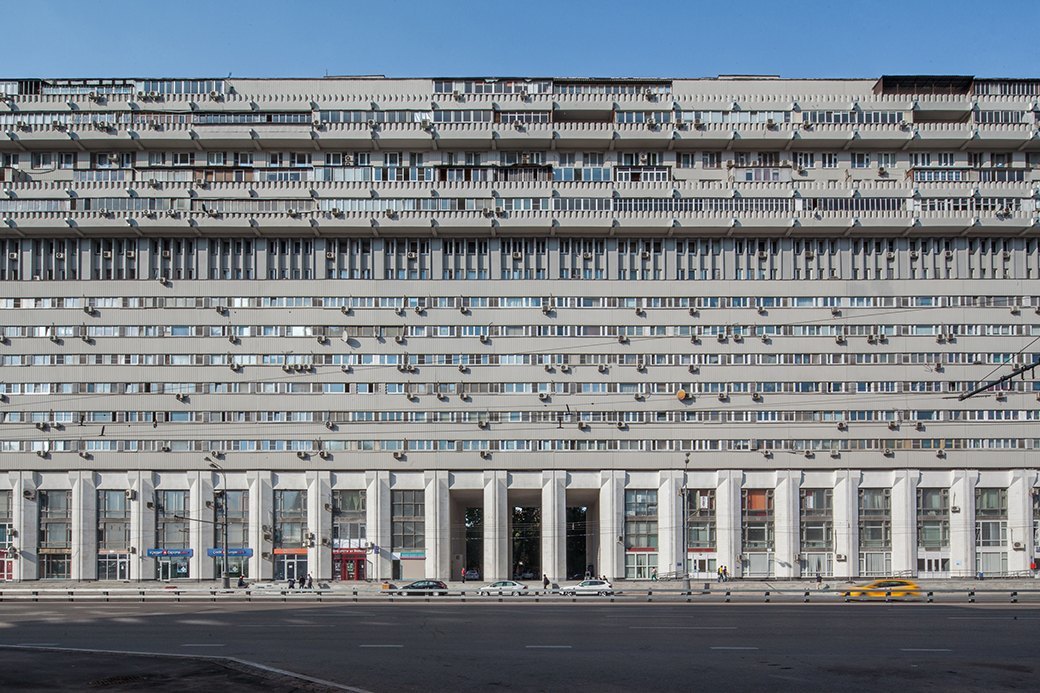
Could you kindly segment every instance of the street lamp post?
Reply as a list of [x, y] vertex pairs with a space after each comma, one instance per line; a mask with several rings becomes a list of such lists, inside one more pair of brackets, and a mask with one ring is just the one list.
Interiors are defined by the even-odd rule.
[[225, 471], [220, 465], [215, 462], [210, 462], [209, 466], [221, 475], [223, 495], [221, 505], [223, 517], [222, 530], [222, 589], [230, 589], [230, 581], [228, 559], [228, 509], [227, 505], [228, 501], [228, 489]]
[[682, 532], [683, 536], [682, 541], [682, 556], [683, 576], [682, 580], [683, 588], [687, 595], [690, 593], [691, 588], [690, 583], [688, 534], [688, 477], [689, 453], [686, 453], [684, 463], [684, 472], [681, 490], [682, 504], [681, 512], [682, 516]]

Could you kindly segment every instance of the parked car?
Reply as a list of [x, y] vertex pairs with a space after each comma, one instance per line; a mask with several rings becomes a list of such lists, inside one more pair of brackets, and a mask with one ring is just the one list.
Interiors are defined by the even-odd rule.
[[448, 593], [448, 588], [445, 582], [434, 580], [420, 580], [405, 585], [395, 590], [396, 593], [407, 596], [427, 596], [431, 595], [438, 596], [446, 596]]
[[526, 594], [527, 586], [513, 580], [502, 580], [491, 583], [480, 588], [477, 592], [482, 595], [506, 595], [517, 596]]
[[581, 582], [576, 585], [564, 587], [560, 590], [561, 594], [580, 595], [613, 595], [614, 591], [612, 585], [608, 581], [597, 579], [589, 579]]
[[880, 599], [889, 598], [915, 598], [920, 597], [920, 587], [913, 581], [897, 579], [882, 579], [845, 591], [850, 598]]
[[465, 570], [465, 580], [480, 580], [480, 572], [476, 569], [470, 569]]

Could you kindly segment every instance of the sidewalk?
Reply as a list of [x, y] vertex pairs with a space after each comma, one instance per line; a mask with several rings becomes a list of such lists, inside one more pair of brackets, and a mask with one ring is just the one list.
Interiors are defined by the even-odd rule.
[[[164, 592], [197, 593], [224, 592], [219, 580], [158, 582], [84, 581], [80, 582], [37, 580], [32, 581], [0, 583], [0, 594], [37, 591], [56, 592]], [[814, 579], [781, 580], [759, 579], [732, 579], [723, 583], [710, 579], [690, 579], [690, 585], [692, 590], [718, 592], [797, 592], [826, 590], [834, 591], [869, 582], [877, 578], [847, 579], [825, 579], [818, 585]], [[1030, 578], [988, 579], [951, 578], [913, 580], [925, 591], [1040, 591], [1040, 580]], [[381, 581], [335, 581], [315, 580], [313, 590], [294, 588], [297, 593], [319, 592], [337, 594], [371, 594], [383, 591]], [[668, 592], [684, 589], [681, 580], [617, 580], [612, 583], [616, 590], [638, 592]], [[260, 591], [282, 592], [288, 590], [286, 581], [253, 581], [245, 588], [230, 587], [229, 592]], [[474, 592], [493, 581], [471, 581], [464, 582], [447, 580], [448, 590]], [[529, 591], [542, 591], [541, 581], [526, 581]], [[579, 583], [579, 581], [553, 582], [553, 590]], [[390, 583], [399, 587], [411, 581], [397, 580]]]

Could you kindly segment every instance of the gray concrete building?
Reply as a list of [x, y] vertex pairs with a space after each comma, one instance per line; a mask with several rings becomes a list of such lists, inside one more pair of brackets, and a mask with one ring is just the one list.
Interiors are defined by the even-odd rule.
[[311, 574], [318, 579], [457, 578], [468, 568], [484, 578], [599, 575], [636, 580], [676, 572], [762, 577], [1013, 574], [1030, 572], [1037, 548], [1040, 388], [1032, 373], [963, 401], [957, 397], [1040, 355], [1040, 135], [1040, 80], [907, 75], [836, 81], [726, 76], [708, 79], [467, 78], [463, 79], [9, 79], [0, 88], [0, 580], [211, 580], [220, 574], [225, 528], [231, 576], [279, 580]]

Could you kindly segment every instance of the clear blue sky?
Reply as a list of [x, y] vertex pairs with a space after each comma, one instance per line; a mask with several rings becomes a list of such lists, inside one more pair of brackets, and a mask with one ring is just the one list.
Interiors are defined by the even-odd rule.
[[1040, 0], [785, 0], [678, 0], [659, 2], [644, 0], [446, 0], [422, 2], [411, 0], [84, 0], [14, 0], [4, 3], [0, 73], [12, 77], [167, 76], [320, 76], [326, 74], [383, 74], [390, 76], [528, 75], [533, 76], [712, 76], [729, 73], [779, 74], [783, 77], [871, 77], [883, 74], [958, 74], [1018, 77], [1040, 77]]

